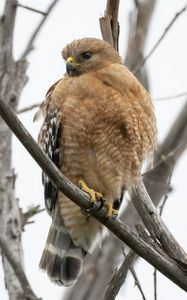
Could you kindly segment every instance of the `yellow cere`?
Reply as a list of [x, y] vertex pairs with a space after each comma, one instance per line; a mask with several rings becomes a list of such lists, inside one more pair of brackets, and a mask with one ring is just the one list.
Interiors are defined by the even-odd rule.
[[67, 59], [67, 63], [75, 63], [75, 59], [72, 57], [68, 57]]

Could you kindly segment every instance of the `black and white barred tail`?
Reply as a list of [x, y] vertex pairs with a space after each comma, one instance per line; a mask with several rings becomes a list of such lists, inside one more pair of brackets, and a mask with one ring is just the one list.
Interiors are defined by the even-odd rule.
[[82, 248], [75, 246], [68, 233], [61, 222], [59, 223], [59, 218], [52, 222], [46, 243], [39, 265], [40, 268], [44, 271], [46, 271], [51, 281], [59, 285], [70, 286], [74, 284], [78, 278], [81, 272], [82, 268], [82, 264], [84, 257], [86, 253]]

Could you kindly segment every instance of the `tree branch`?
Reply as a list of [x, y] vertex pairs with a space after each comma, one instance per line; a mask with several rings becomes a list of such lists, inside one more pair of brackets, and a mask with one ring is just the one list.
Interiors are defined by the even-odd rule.
[[17, 111], [17, 114], [21, 114], [27, 112], [31, 110], [39, 107], [41, 103], [38, 103], [25, 107], [24, 108]]
[[[11, 250], [8, 245], [5, 239], [1, 236], [0, 237], [0, 247], [2, 250], [3, 254], [4, 254], [11, 265], [20, 283], [24, 293], [24, 299], [31, 300], [40, 300], [36, 296], [32, 290], [30, 285], [24, 272], [20, 263], [19, 263], [11, 252]], [[20, 299], [22, 299], [23, 295], [20, 295]]]
[[131, 256], [131, 263], [129, 265], [129, 270], [130, 270], [135, 281], [135, 284], [138, 288], [142, 296], [143, 300], [146, 300], [146, 298], [142, 288], [140, 282], [134, 269], [132, 265], [132, 263], [136, 258], [137, 257], [135, 253], [131, 250], [130, 250], [127, 256], [125, 253], [124, 249], [123, 248], [123, 253], [127, 260], [128, 255], [130, 256]]
[[[30, 154], [56, 186], [69, 198], [83, 209], [90, 209], [90, 204], [89, 197], [66, 178], [61, 173], [58, 169], [41, 149], [22, 124], [1, 95], [0, 97], [0, 114], [7, 124]], [[96, 219], [104, 225], [122, 241], [124, 242], [138, 254], [159, 270], [162, 273], [187, 292], [187, 283], [185, 274], [175, 262], [172, 258], [168, 257], [162, 250], [162, 254], [154, 249], [154, 247], [146, 242], [127, 226], [119, 221], [108, 218], [106, 218], [106, 212], [105, 208], [99, 209], [99, 205], [94, 203], [92, 214]]]
[[182, 92], [184, 93], [179, 93], [174, 95], [162, 97], [154, 98], [151, 100], [155, 101], [159, 101], [170, 100], [182, 97], [187, 96], [187, 92]]
[[23, 213], [22, 210], [23, 209], [20, 209], [21, 219], [22, 230], [24, 230], [25, 225], [33, 223], [35, 221], [29, 221], [30, 219], [31, 218], [37, 214], [41, 213], [41, 212], [45, 211], [45, 209], [41, 209], [39, 204], [35, 206], [31, 206], [27, 211]]
[[22, 56], [21, 54], [21, 59], [25, 59], [28, 55], [34, 48], [34, 46], [33, 45], [35, 40], [43, 25], [53, 9], [58, 2], [60, 0], [53, 0], [49, 7], [48, 8], [44, 16], [36, 28], [31, 37], [24, 51], [23, 52]]
[[[145, 45], [147, 40], [148, 32], [150, 26], [149, 26], [153, 11], [155, 6], [156, 0], [149, 0], [147, 1], [136, 1], [136, 9], [131, 12], [130, 11], [129, 20], [129, 34], [127, 50], [125, 61], [125, 63], [130, 70], [134, 69], [134, 68], [139, 62], [143, 58]], [[145, 67], [141, 69], [140, 68], [136, 74], [136, 76], [138, 79], [147, 90], [149, 90], [149, 86], [147, 74]]]
[[106, 10], [105, 13], [104, 17], [103, 17], [99, 19], [101, 32], [102, 34], [103, 40], [107, 41], [109, 43], [118, 51], [119, 30], [118, 14], [119, 8], [119, 0], [107, 0]]
[[12, 54], [13, 50], [13, 36], [14, 30], [15, 20], [17, 5], [17, 0], [8, 0], [5, 2], [5, 6], [3, 14], [3, 18], [1, 18], [0, 29], [0, 44], [3, 48], [0, 52], [3, 52], [4, 55], [0, 55], [0, 64], [1, 66], [5, 64], [10, 68], [11, 68], [13, 62], [13, 58]]
[[154, 241], [158, 241], [162, 246], [162, 248], [166, 251], [168, 255], [172, 257], [187, 263], [187, 255], [177, 242], [164, 223], [156, 209], [145, 188], [143, 181], [139, 181], [136, 186], [128, 190], [130, 197], [137, 211], [144, 223]]
[[143, 291], [140, 283], [137, 276], [135, 271], [133, 267], [132, 268], [132, 263], [136, 260], [137, 256], [131, 249], [128, 254], [127, 256], [123, 248], [123, 253], [125, 257], [125, 258], [121, 266], [117, 271], [115, 270], [113, 275], [112, 276], [112, 277], [107, 285], [107, 288], [104, 295], [104, 300], [113, 299], [115, 299], [121, 287], [124, 283], [126, 279], [128, 271], [130, 270], [135, 281], [135, 284], [138, 288], [142, 296], [143, 300], [146, 300], [146, 298]]
[[114, 271], [114, 273], [111, 278], [107, 285], [106, 292], [105, 290], [104, 296], [104, 300], [109, 300], [107, 299], [113, 300], [115, 299], [121, 287], [125, 281], [127, 276], [127, 274], [134, 259], [134, 253], [133, 251], [129, 251], [128, 255], [127, 255], [119, 269]]
[[46, 12], [44, 12], [40, 10], [27, 6], [23, 5], [18, 3], [17, 6], [31, 11], [37, 13], [38, 13], [44, 16], [46, 15]]
[[163, 33], [155, 44], [147, 55], [143, 58], [140, 61], [135, 67], [132, 71], [135, 75], [137, 74], [140, 69], [147, 61], [155, 51], [165, 37], [168, 32], [172, 27], [175, 22], [187, 9], [187, 4], [185, 4], [185, 6], [178, 12], [177, 12], [168, 25], [165, 29]]

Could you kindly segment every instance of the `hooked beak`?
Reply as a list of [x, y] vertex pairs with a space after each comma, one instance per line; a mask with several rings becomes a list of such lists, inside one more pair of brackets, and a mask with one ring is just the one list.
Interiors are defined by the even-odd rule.
[[74, 76], [78, 74], [78, 68], [79, 64], [77, 63], [76, 62], [74, 58], [72, 57], [68, 57], [68, 58], [66, 62], [66, 69], [69, 76]]

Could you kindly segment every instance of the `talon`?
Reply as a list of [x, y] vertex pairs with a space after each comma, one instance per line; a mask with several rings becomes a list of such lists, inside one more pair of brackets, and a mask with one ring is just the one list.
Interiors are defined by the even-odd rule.
[[88, 188], [88, 187], [83, 179], [80, 179], [79, 181], [79, 185], [82, 191], [87, 192], [85, 193], [89, 194], [91, 201], [92, 202], [94, 203], [99, 200], [102, 200], [103, 198], [102, 194], [98, 192], [96, 192], [92, 189]]
[[104, 203], [105, 208], [106, 206], [107, 214], [106, 212], [107, 217], [116, 218], [118, 215], [118, 210], [117, 210], [113, 208], [111, 203], [106, 201]]

